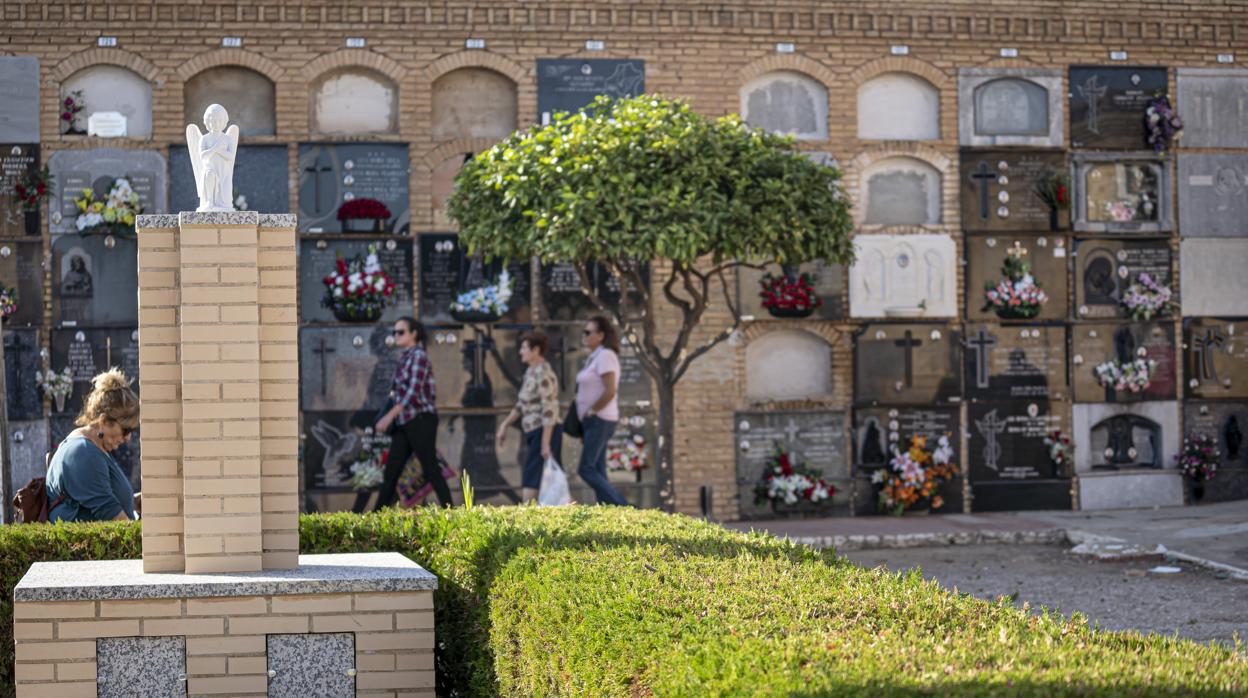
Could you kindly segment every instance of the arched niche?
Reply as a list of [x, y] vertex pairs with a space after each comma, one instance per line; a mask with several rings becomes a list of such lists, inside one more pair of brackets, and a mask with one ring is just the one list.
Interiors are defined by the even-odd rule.
[[741, 114], [744, 120], [751, 126], [779, 134], [792, 135], [800, 139], [813, 140], [826, 140], [828, 136], [828, 92], [824, 85], [804, 74], [792, 71], [775, 71], [751, 80], [740, 91]]
[[118, 112], [126, 117], [126, 136], [132, 138], [150, 139], [152, 131], [152, 90], [151, 83], [138, 74], [126, 68], [109, 64], [88, 66], [74, 74], [61, 83], [61, 101], [76, 92], [81, 92], [81, 102], [86, 106], [76, 117], [76, 128], [86, 132], [89, 117], [96, 112]]
[[860, 86], [858, 92], [858, 138], [866, 140], [931, 140], [940, 138], [939, 114], [939, 92], [931, 83], [913, 74], [900, 72], [891, 72], [877, 76]]
[[330, 71], [313, 82], [311, 93], [311, 124], [314, 132], [325, 134], [364, 134], [397, 132], [398, 86], [383, 73], [363, 67], [353, 66]]
[[472, 152], [464, 152], [455, 154], [443, 160], [433, 168], [431, 180], [432, 216], [434, 226], [445, 228], [451, 224], [447, 211], [447, 203], [454, 190], [454, 179], [464, 164], [474, 156]]
[[515, 83], [507, 77], [493, 70], [469, 67], [448, 72], [435, 80], [432, 86], [432, 134], [435, 141], [475, 138], [503, 139], [517, 129], [517, 89]]
[[916, 158], [898, 156], [882, 159], [869, 166], [862, 175], [865, 215], [862, 223], [870, 225], [931, 225], [941, 223], [941, 174], [933, 166]]
[[974, 133], [978, 136], [1046, 136], [1049, 132], [1049, 94], [1046, 88], [1032, 81], [1015, 77], [1003, 77], [982, 84], [975, 88], [973, 93], [974, 111]]
[[830, 345], [817, 335], [801, 330], [779, 330], [764, 334], [750, 342], [746, 349], [746, 369], [747, 399], [758, 402], [769, 401], [788, 401], [826, 398], [832, 394], [832, 353]]
[[214, 103], [221, 104], [228, 111], [230, 123], [239, 125], [242, 136], [255, 136], [274, 135], [276, 131], [276, 103], [274, 83], [260, 72], [240, 66], [222, 65], [204, 70], [187, 80], [184, 87], [184, 120], [202, 126], [204, 112], [208, 106]]

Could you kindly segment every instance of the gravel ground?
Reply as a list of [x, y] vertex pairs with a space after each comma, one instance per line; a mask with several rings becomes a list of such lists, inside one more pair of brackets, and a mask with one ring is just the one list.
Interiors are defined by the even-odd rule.
[[[1154, 557], [1123, 561], [1102, 562], [1070, 554], [1067, 547], [1042, 545], [979, 545], [849, 551], [844, 556], [865, 567], [885, 566], [895, 571], [921, 568], [925, 577], [934, 579], [945, 586], [986, 599], [1017, 594], [1015, 605], [1029, 602], [1034, 609], [1043, 606], [1066, 613], [1081, 612], [1103, 628], [1181, 635], [1194, 640], [1232, 643], [1235, 635], [1248, 642], [1248, 583], [1220, 577], [1217, 573], [1183, 563], [1173, 563]], [[1147, 572], [1160, 564], [1182, 568], [1182, 573], [1163, 575]]]

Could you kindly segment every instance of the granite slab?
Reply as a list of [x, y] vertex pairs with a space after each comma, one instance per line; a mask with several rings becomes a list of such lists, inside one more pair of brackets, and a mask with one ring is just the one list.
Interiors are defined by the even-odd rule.
[[159, 636], [155, 637], [110, 637], [97, 639], [96, 663], [96, 698], [180, 698], [187, 695], [186, 672], [186, 638], [179, 636]]
[[143, 573], [141, 560], [39, 562], [34, 564], [14, 589], [14, 601], [127, 600], [169, 598], [190, 598], [349, 593], [399, 592], [437, 589], [437, 577], [398, 553], [356, 553], [327, 555], [301, 555], [297, 569], [239, 573], [205, 574], [168, 573]]
[[257, 225], [262, 228], [294, 228], [297, 223], [297, 214], [265, 214], [252, 211], [236, 211], [232, 212], [182, 212], [178, 214], [142, 214], [136, 218], [136, 228], [140, 230], [147, 229], [175, 229], [183, 225]]

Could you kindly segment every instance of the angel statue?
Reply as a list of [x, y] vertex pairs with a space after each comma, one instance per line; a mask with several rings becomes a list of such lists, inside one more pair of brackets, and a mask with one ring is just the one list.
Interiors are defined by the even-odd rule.
[[212, 104], [205, 110], [204, 123], [209, 132], [202, 135], [196, 125], [188, 123], [186, 131], [190, 159], [193, 167], [200, 204], [196, 211], [203, 212], [234, 211], [232, 178], [239, 137], [238, 125], [230, 125], [227, 130], [228, 116], [226, 109], [218, 104]]

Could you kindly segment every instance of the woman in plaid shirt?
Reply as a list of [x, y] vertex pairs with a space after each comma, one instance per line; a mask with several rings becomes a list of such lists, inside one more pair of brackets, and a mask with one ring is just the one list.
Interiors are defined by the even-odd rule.
[[410, 457], [414, 454], [419, 460], [424, 478], [431, 483], [440, 503], [448, 507], [453, 505], [449, 487], [438, 465], [436, 443], [438, 422], [435, 385], [431, 362], [425, 350], [426, 330], [422, 324], [409, 316], [396, 321], [393, 330], [395, 346], [404, 350], [392, 384], [394, 406], [381, 417], [375, 426], [377, 433], [390, 433], [393, 426], [392, 440], [382, 485], [375, 508], [379, 509], [393, 504], [396, 498], [398, 481]]

